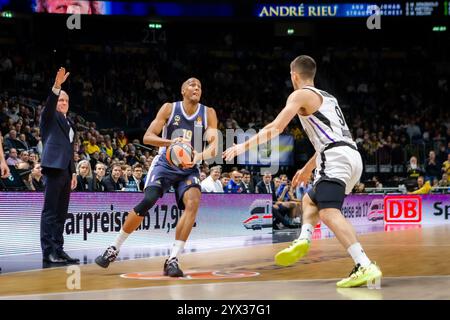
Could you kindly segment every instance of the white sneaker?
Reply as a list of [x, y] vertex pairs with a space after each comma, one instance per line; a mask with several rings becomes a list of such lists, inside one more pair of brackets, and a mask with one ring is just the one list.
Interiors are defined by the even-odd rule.
[[280, 230], [287, 228], [286, 227], [280, 222], [277, 224], [276, 225], [279, 231]]
[[292, 222], [294, 224], [300, 224], [301, 222], [300, 217], [297, 217], [293, 219]]

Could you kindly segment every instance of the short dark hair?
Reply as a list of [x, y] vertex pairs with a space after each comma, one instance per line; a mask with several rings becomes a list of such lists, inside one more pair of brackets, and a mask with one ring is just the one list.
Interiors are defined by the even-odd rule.
[[227, 172], [225, 172], [221, 174], [221, 178], [230, 178], [230, 174]]
[[117, 167], [118, 167], [122, 170], [123, 170], [122, 167], [122, 165], [115, 163], [116, 164], [112, 164], [111, 167], [111, 171], [112, 171]]
[[135, 169], [139, 168], [142, 169], [143, 169], [143, 168], [142, 164], [138, 163], [136, 163], [132, 166], [132, 170], [135, 171]]
[[315, 60], [311, 57], [306, 55], [301, 55], [297, 57], [291, 62], [291, 69], [302, 75], [302, 77], [306, 78], [307, 79], [314, 79], [316, 72], [316, 64]]

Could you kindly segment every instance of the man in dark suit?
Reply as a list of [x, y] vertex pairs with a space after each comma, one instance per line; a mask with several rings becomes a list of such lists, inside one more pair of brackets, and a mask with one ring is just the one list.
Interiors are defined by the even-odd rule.
[[256, 186], [256, 193], [267, 194], [272, 194], [273, 201], [277, 201], [276, 197], [275, 188], [274, 184], [272, 180], [272, 176], [270, 173], [266, 172], [263, 177], [262, 181], [259, 182]]
[[41, 245], [44, 263], [49, 263], [70, 264], [79, 263], [79, 259], [71, 258], [63, 249], [64, 239], [63, 237], [64, 225], [67, 215], [71, 189], [75, 189], [77, 182], [73, 157], [74, 153], [73, 148], [73, 143], [75, 132], [72, 124], [67, 118], [67, 114], [69, 106], [69, 98], [66, 92], [61, 90], [61, 86], [66, 80], [69, 75], [64, 68], [60, 68], [57, 73], [54, 85], [41, 115], [40, 122], [40, 127], [43, 145], [41, 165], [45, 181], [44, 204], [41, 219]]
[[240, 184], [242, 191], [242, 193], [254, 193], [255, 191], [251, 181], [251, 176], [250, 172], [244, 169], [242, 171], [241, 169], [242, 176], [243, 176]]

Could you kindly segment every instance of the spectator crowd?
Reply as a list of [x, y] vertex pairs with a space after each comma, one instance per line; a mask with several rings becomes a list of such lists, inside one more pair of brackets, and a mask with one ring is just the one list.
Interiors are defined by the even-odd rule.
[[[141, 191], [157, 149], [142, 145], [139, 139], [163, 102], [179, 100], [180, 83], [193, 74], [203, 82], [203, 103], [215, 108], [219, 119], [219, 129], [260, 129], [273, 120], [283, 106], [291, 88], [288, 71], [288, 62], [299, 53], [293, 48], [270, 47], [250, 48], [241, 43], [233, 42], [233, 35], [227, 35], [225, 42], [206, 46], [193, 44], [187, 48], [151, 47], [144, 50], [117, 50], [109, 45], [99, 45], [93, 50], [72, 48], [66, 55], [66, 69], [74, 70], [67, 87], [70, 97], [70, 117], [77, 127], [74, 150], [78, 183], [77, 191]], [[363, 158], [366, 168], [363, 183], [355, 187], [355, 192], [363, 192], [368, 185], [380, 189], [390, 184], [405, 184], [409, 191], [420, 190], [428, 183], [431, 188], [448, 188], [450, 184], [450, 112], [448, 107], [449, 85], [449, 68], [441, 68], [442, 59], [435, 57], [433, 51], [422, 47], [405, 50], [384, 50], [338, 48], [320, 48], [315, 56], [318, 64], [317, 86], [336, 95]], [[15, 48], [0, 47], [0, 133], [3, 137], [8, 164], [18, 175], [17, 188], [39, 191], [43, 190], [40, 157], [42, 145], [39, 129], [39, 118], [53, 77], [50, 56], [37, 50], [26, 51]], [[278, 229], [299, 224], [301, 198], [310, 186], [293, 189], [285, 172], [293, 173], [313, 154], [298, 120], [294, 120], [284, 132], [295, 138], [295, 166], [273, 177], [269, 173], [258, 176], [259, 168], [201, 165], [201, 184], [203, 192], [246, 193], [272, 193], [274, 204], [273, 211]], [[388, 174], [378, 174], [382, 166], [390, 166]], [[371, 175], [368, 167], [376, 165], [376, 170]]]

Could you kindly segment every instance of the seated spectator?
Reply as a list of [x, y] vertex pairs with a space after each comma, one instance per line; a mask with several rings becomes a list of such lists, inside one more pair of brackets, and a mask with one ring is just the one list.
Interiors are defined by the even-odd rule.
[[125, 136], [124, 131], [120, 131], [117, 136], [117, 143], [118, 147], [123, 149], [125, 145], [129, 144], [128, 143], [128, 138]]
[[207, 177], [207, 174], [203, 171], [201, 171], [199, 177], [200, 182], [204, 181]]
[[273, 183], [272, 178], [272, 174], [267, 172], [263, 174], [263, 178], [256, 186], [256, 193], [267, 194], [272, 194], [273, 201], [277, 201], [276, 197], [274, 181]]
[[77, 166], [79, 161], [81, 160], [79, 155], [78, 152], [75, 151], [74, 154], [74, 163], [75, 167]]
[[283, 174], [280, 176], [281, 183], [276, 192], [277, 201], [281, 202], [285, 201], [289, 201], [292, 199], [291, 198], [288, 191], [289, 191], [288, 179], [287, 175]]
[[281, 179], [278, 177], [277, 177], [273, 178], [273, 179], [275, 190], [276, 190], [280, 187], [281, 183]]
[[432, 188], [430, 182], [428, 181], [425, 182], [425, 180], [423, 176], [419, 176], [417, 180], [417, 187], [415, 191], [409, 193], [412, 194], [427, 194], [431, 192]]
[[249, 171], [245, 170], [241, 170], [242, 178], [242, 180], [240, 186], [242, 190], [242, 193], [255, 193], [254, 188], [251, 182], [251, 175]]
[[91, 167], [91, 168], [95, 168], [96, 164], [100, 161], [100, 157], [99, 152], [93, 152], [95, 153], [91, 154], [89, 162]]
[[23, 146], [23, 149], [28, 150], [30, 149], [28, 142], [27, 142], [25, 134], [20, 134], [18, 139]]
[[126, 182], [125, 190], [128, 191], [138, 192], [143, 191], [144, 187], [145, 181], [143, 178], [143, 166], [139, 163], [137, 163], [131, 167], [132, 173], [131, 177], [128, 177], [127, 184]]
[[446, 161], [448, 156], [447, 151], [445, 146], [446, 145], [441, 143], [439, 147], [439, 150], [437, 155], [436, 156], [436, 160], [438, 165], [442, 166], [445, 161]]
[[242, 175], [239, 171], [235, 170], [231, 173], [230, 178], [230, 179], [226, 187], [224, 190], [225, 193], [241, 193], [242, 191], [242, 189], [240, 185], [242, 177]]
[[91, 166], [90, 165], [89, 161], [85, 160], [81, 160], [78, 164], [76, 168], [77, 178], [77, 186], [75, 190], [76, 191], [82, 192], [89, 191], [89, 183], [88, 178], [92, 178]]
[[139, 162], [139, 159], [137, 158], [135, 150], [130, 150], [126, 158], [126, 161], [127, 163], [130, 167], [137, 163]]
[[444, 173], [442, 175], [442, 179], [439, 181], [438, 186], [441, 187], [448, 187], [450, 186], [450, 182], [449, 179], [448, 174]]
[[407, 174], [408, 178], [415, 179], [416, 179], [420, 176], [421, 176], [425, 173], [423, 169], [418, 165], [417, 158], [414, 156], [413, 155], [410, 159], [409, 164], [407, 167]]
[[40, 163], [35, 163], [29, 176], [29, 185], [31, 188], [31, 190], [38, 191], [44, 191], [45, 187], [44, 186], [44, 182], [42, 178], [43, 176], [41, 171], [41, 167]]
[[426, 162], [425, 170], [426, 174], [426, 179], [429, 180], [433, 181], [434, 179], [439, 177], [441, 173], [440, 166], [439, 167], [436, 161], [436, 156], [434, 151], [430, 151], [429, 153], [429, 157]]
[[226, 172], [224, 173], [222, 173], [221, 177], [220, 181], [221, 180], [223, 190], [225, 190], [225, 189], [227, 186], [230, 179], [230, 174]]
[[289, 183], [287, 175], [284, 174], [280, 175], [281, 183], [276, 192], [277, 201], [274, 207], [287, 213], [286, 217], [288, 224], [285, 226], [291, 227], [300, 224], [301, 206], [301, 201], [297, 199], [293, 193], [293, 189]]
[[219, 166], [215, 166], [210, 169], [210, 175], [205, 179], [201, 182], [201, 186], [202, 192], [224, 192], [222, 184], [220, 180], [219, 181], [221, 171], [221, 167]]
[[125, 165], [124, 163], [121, 167], [122, 171], [122, 177], [126, 184], [127, 184], [130, 179], [131, 179], [132, 175], [132, 167], [129, 165]]
[[105, 187], [102, 182], [103, 178], [105, 177], [106, 171], [106, 165], [98, 161], [95, 167], [94, 174], [92, 178], [88, 179], [89, 189], [89, 191], [100, 192], [101, 192], [105, 191]]
[[6, 161], [9, 166], [16, 166], [20, 161], [20, 159], [18, 157], [17, 150], [15, 148], [11, 148], [9, 152], [8, 159]]
[[313, 187], [314, 175], [314, 171], [311, 175], [310, 179], [306, 185], [300, 184], [302, 185], [297, 186], [296, 190], [295, 191], [296, 198], [302, 200], [305, 194], [307, 194]]
[[114, 150], [113, 149], [112, 143], [110, 138], [104, 140], [106, 141], [101, 143], [101, 147], [102, 151], [106, 152], [106, 154], [110, 157], [114, 156], [113, 155]]
[[439, 180], [438, 178], [434, 178], [432, 184], [432, 188], [439, 187]]
[[11, 149], [13, 148], [22, 150], [26, 149], [24, 145], [22, 143], [17, 137], [17, 131], [13, 129], [11, 130], [10, 130], [8, 135], [4, 137], [4, 143], [5, 149]]
[[382, 189], [383, 187], [383, 185], [379, 180], [377, 176], [374, 176], [372, 179], [372, 180], [375, 184], [375, 188], [378, 189]]
[[28, 162], [29, 162], [31, 168], [33, 168], [36, 163], [40, 162], [39, 155], [33, 152], [29, 152], [29, 158]]
[[357, 193], [365, 193], [365, 184], [360, 182], [356, 184], [354, 188], [354, 192]]
[[443, 162], [442, 167], [442, 169], [441, 169], [443, 173], [447, 174], [447, 178], [448, 177], [450, 183], [450, 152], [447, 156], [447, 160]]
[[31, 128], [29, 125], [26, 125], [24, 128], [24, 133], [26, 140], [27, 141], [30, 148], [34, 147], [36, 146], [38, 142], [37, 140], [32, 133]]
[[111, 192], [114, 191], [121, 191], [125, 186], [125, 182], [123, 178], [121, 177], [122, 175], [122, 169], [120, 164], [113, 164], [112, 167], [111, 174], [105, 177], [102, 181], [102, 183], [105, 187], [105, 191]]
[[31, 167], [29, 163], [29, 152], [24, 150], [20, 152], [20, 158], [18, 164], [16, 165], [19, 169], [20, 166], [20, 169], [29, 170]]
[[84, 141], [85, 151], [86, 153], [90, 155], [96, 152], [100, 153], [101, 150], [97, 144], [97, 141], [95, 137], [93, 136], [92, 135], [88, 141]]

